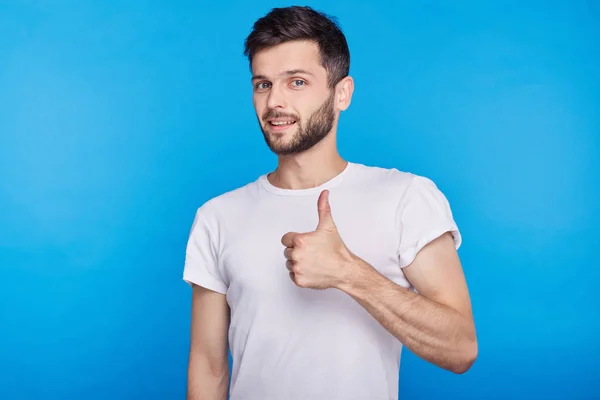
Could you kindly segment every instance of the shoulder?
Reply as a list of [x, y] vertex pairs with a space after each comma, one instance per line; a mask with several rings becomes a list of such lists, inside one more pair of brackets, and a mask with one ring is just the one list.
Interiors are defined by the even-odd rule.
[[431, 190], [439, 190], [435, 182], [429, 177], [411, 172], [392, 167], [382, 167], [355, 163], [355, 179], [362, 187], [373, 188], [380, 187], [394, 194], [400, 201], [400, 198], [411, 195], [416, 192]]
[[198, 205], [196, 209], [196, 220], [204, 220], [208, 225], [216, 224], [225, 217], [236, 214], [250, 206], [257, 197], [258, 193], [258, 184], [256, 180], [242, 186], [222, 193], [209, 199]]
[[451, 215], [452, 213], [447, 196], [430, 177], [412, 172], [404, 171], [397, 168], [388, 168], [355, 164], [355, 189], [373, 195], [378, 199], [386, 199], [389, 205], [393, 207], [399, 215], [406, 217], [412, 215], [426, 216], [432, 214], [440, 214]]

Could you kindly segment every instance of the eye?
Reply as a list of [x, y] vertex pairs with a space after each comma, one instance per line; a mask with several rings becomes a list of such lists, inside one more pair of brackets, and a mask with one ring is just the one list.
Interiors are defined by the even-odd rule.
[[292, 81], [292, 86], [295, 87], [301, 87], [305, 85], [306, 83], [305, 81], [298, 79]]
[[269, 82], [263, 81], [262, 81], [255, 84], [254, 88], [258, 90], [264, 90], [269, 88], [270, 86]]

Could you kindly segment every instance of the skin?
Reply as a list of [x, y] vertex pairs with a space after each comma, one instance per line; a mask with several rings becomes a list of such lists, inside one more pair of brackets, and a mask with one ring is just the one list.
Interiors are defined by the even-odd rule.
[[192, 294], [192, 306], [189, 359], [188, 364], [187, 400], [226, 400], [230, 375], [228, 365], [228, 358], [227, 335], [229, 323], [229, 308], [224, 295], [204, 288], [194, 284]]
[[[281, 238], [290, 278], [297, 286], [308, 289], [336, 289], [345, 292], [361, 305], [385, 328], [414, 353], [437, 366], [456, 373], [465, 373], [477, 358], [477, 341], [468, 290], [460, 261], [449, 233], [441, 236], [422, 249], [411, 264], [402, 270], [418, 294], [395, 284], [353, 253], [345, 244], [338, 233], [328, 199], [328, 191], [323, 191], [316, 205], [319, 215], [319, 225], [311, 232], [288, 232]], [[304, 189], [318, 186], [342, 172], [348, 163], [338, 154], [336, 142], [339, 114], [350, 106], [355, 83], [351, 77], [343, 78], [333, 89], [327, 86], [327, 70], [321, 65], [317, 44], [305, 41], [294, 41], [258, 52], [252, 63], [253, 103], [265, 143], [278, 156], [278, 167], [267, 176], [272, 185], [288, 189]], [[192, 300], [192, 334], [188, 375], [188, 399], [226, 399], [229, 376], [227, 361], [227, 334], [229, 311], [224, 295], [194, 286]], [[279, 132], [268, 123], [271, 118], [295, 120], [295, 124]]]
[[[337, 128], [340, 113], [349, 107], [354, 87], [353, 78], [345, 77], [332, 91], [327, 84], [327, 72], [321, 64], [317, 44], [304, 41], [286, 43], [259, 52], [253, 60], [252, 69], [253, 104], [266, 141], [278, 156], [278, 168], [268, 176], [270, 182], [276, 186], [288, 189], [300, 189], [314, 187], [332, 178], [344, 170], [347, 164], [339, 155], [336, 144]], [[312, 114], [320, 108], [332, 95], [333, 121], [330, 132], [312, 147], [303, 151], [287, 154], [285, 150], [293, 147], [298, 138], [300, 128], [306, 126]], [[263, 117], [270, 113], [277, 113], [300, 118], [300, 124], [296, 124], [282, 133], [275, 132]], [[302, 73], [288, 74], [288, 71], [306, 71]]]
[[406, 277], [420, 293], [418, 294], [399, 286], [382, 275], [366, 262], [352, 253], [341, 239], [334, 221], [328, 199], [328, 191], [322, 191], [318, 201], [319, 224], [313, 232], [302, 233], [288, 232], [282, 238], [287, 267], [291, 278], [298, 287], [320, 289], [336, 288], [348, 294], [369, 312], [377, 321], [415, 354], [440, 367], [458, 374], [466, 372], [473, 364], [477, 356], [477, 342], [467, 286], [451, 235], [446, 233], [423, 248], [412, 263], [403, 270]]

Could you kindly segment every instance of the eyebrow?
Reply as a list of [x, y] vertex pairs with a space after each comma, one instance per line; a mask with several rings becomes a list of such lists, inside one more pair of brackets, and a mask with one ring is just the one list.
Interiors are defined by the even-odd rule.
[[[303, 74], [313, 76], [315, 75], [306, 70], [302, 69], [293, 69], [295, 70], [290, 70], [286, 71], [281, 74], [283, 76], [290, 76], [299, 74]], [[251, 80], [264, 79], [269, 79], [264, 75], [253, 75]]]

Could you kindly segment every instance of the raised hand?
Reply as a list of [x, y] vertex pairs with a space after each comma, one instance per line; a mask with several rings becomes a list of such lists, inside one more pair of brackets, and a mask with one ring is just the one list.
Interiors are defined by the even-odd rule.
[[281, 242], [285, 247], [284, 253], [286, 260], [286, 266], [289, 271], [290, 277], [297, 286], [305, 288], [322, 289], [337, 287], [345, 279], [349, 272], [349, 267], [353, 260], [353, 256], [340, 237], [338, 230], [333, 218], [329, 201], [329, 192], [325, 189], [319, 196], [317, 205], [319, 220], [315, 231], [304, 233], [288, 232], [282, 238]]

